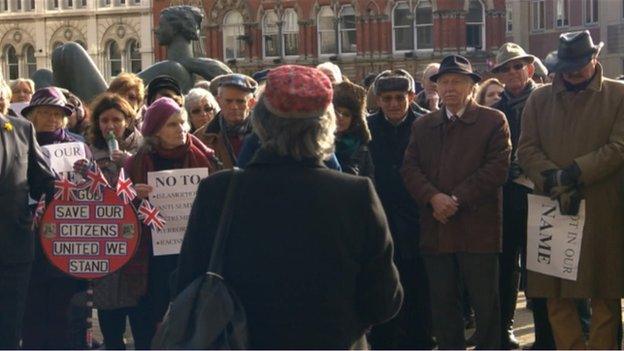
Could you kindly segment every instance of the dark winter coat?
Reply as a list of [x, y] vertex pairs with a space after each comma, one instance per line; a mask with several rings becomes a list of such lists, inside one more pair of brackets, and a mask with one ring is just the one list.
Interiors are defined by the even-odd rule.
[[[237, 199], [233, 211], [233, 220], [225, 252], [224, 277], [239, 297], [246, 311], [250, 334], [251, 349], [347, 349], [360, 342], [369, 327], [392, 318], [400, 308], [403, 293], [393, 261], [393, 244], [380, 202], [369, 179], [347, 175], [327, 169], [319, 160], [296, 161], [261, 149], [240, 176]], [[208, 177], [199, 186], [180, 254], [176, 292], [180, 291], [206, 271], [223, 203], [232, 171], [223, 171]]]
[[[449, 121], [444, 108], [420, 118], [413, 125], [410, 143], [405, 154], [405, 161], [401, 172], [408, 190], [420, 206], [421, 222], [420, 244], [421, 252], [430, 253], [449, 253], [460, 252], [483, 253], [499, 252], [501, 248], [502, 198], [501, 187], [507, 179], [511, 149], [508, 125], [503, 114], [499, 111], [470, 102], [461, 118], [454, 122]], [[442, 224], [435, 219], [429, 201], [438, 193], [457, 196], [459, 203], [459, 209], [446, 224]]]
[[337, 136], [335, 152], [343, 172], [350, 174], [369, 177], [370, 179], [374, 181], [374, 167], [368, 145], [355, 140], [353, 136], [346, 139], [341, 139]]

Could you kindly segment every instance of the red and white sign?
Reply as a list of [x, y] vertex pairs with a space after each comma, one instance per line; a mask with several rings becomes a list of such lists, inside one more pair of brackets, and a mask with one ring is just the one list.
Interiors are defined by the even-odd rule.
[[55, 199], [48, 205], [39, 227], [40, 238], [43, 250], [51, 263], [62, 271], [74, 277], [84, 279], [96, 279], [110, 274], [119, 269], [131, 259], [137, 248], [140, 236], [140, 227], [136, 213], [131, 204], [127, 204], [116, 195], [116, 191], [109, 187], [104, 187], [103, 191], [95, 194], [91, 193], [87, 186], [73, 191], [73, 195], [70, 200], [61, 198]]

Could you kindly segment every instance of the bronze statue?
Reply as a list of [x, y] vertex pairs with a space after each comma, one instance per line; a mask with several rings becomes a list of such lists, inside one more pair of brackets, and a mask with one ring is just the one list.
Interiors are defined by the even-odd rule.
[[[228, 66], [220, 61], [203, 57], [197, 58], [193, 57], [192, 46], [192, 41], [199, 40], [199, 32], [203, 15], [198, 8], [186, 5], [167, 7], [161, 12], [159, 26], [155, 31], [159, 44], [167, 47], [167, 56], [166, 60], [158, 62], [138, 73], [147, 86], [152, 79], [160, 75], [167, 75], [177, 80], [184, 93], [191, 89], [194, 83], [194, 74], [198, 75], [207, 80], [219, 75], [232, 73]], [[65, 88], [72, 92], [87, 102], [97, 95], [105, 91], [107, 87], [106, 82], [88, 54], [81, 46], [75, 43], [67, 43], [55, 49], [52, 55], [52, 68], [54, 85]], [[35, 76], [42, 78], [42, 85], [46, 85], [45, 78], [49, 78], [49, 73], [44, 70]], [[38, 87], [39, 82], [35, 81]]]

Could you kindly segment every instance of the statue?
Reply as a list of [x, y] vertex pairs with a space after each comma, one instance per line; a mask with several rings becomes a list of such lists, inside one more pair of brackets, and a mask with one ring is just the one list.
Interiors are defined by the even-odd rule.
[[[159, 44], [167, 47], [167, 57], [165, 61], [158, 62], [138, 73], [147, 86], [152, 79], [161, 75], [167, 75], [177, 80], [184, 94], [193, 87], [195, 73], [208, 81], [219, 75], [232, 73], [228, 66], [220, 61], [203, 57], [197, 58], [193, 57], [192, 48], [192, 41], [199, 39], [199, 32], [203, 15], [198, 8], [184, 5], [165, 8], [161, 13], [159, 26], [155, 32]], [[52, 58], [52, 69], [54, 85], [67, 89], [80, 97], [83, 101], [87, 102], [107, 89], [107, 85], [103, 77], [86, 51], [76, 43], [71, 42], [60, 46], [53, 51]], [[49, 78], [49, 70], [38, 70], [35, 74], [42, 79], [41, 86], [47, 83], [45, 78]]]

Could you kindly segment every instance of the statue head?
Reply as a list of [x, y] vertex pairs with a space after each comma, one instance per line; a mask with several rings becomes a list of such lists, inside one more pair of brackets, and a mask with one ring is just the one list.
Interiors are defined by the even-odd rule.
[[179, 35], [189, 41], [195, 40], [199, 40], [199, 31], [203, 16], [200, 10], [196, 7], [185, 5], [175, 6], [165, 8], [160, 15], [159, 25], [155, 33], [160, 44], [165, 46], [170, 44], [175, 36]]

